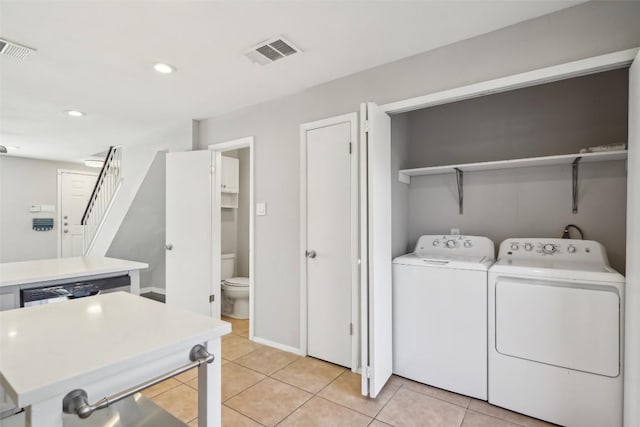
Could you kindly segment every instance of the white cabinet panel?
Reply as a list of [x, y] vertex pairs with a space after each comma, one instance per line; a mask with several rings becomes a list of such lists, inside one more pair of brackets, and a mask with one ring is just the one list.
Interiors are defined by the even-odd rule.
[[222, 177], [221, 188], [223, 193], [239, 193], [239, 161], [238, 159], [225, 156], [222, 156]]

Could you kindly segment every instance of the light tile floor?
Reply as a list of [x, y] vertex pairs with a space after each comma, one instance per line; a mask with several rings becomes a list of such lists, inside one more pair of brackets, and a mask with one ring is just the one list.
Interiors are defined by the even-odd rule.
[[[222, 426], [372, 426], [376, 427], [395, 426], [478, 427], [535, 427], [552, 425], [542, 421], [496, 407], [484, 402], [393, 376], [375, 400], [360, 396], [360, 376], [342, 367], [308, 357], [302, 357], [248, 341], [248, 321], [223, 318], [233, 324], [232, 333], [222, 338]], [[142, 393], [190, 426], [197, 426], [197, 383], [195, 370], [191, 370], [147, 389]]]

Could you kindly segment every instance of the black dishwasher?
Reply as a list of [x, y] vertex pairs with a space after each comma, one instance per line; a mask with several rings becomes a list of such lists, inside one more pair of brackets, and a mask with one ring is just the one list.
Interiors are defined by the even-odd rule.
[[20, 303], [21, 307], [27, 307], [73, 299], [87, 297], [99, 294], [120, 291], [130, 291], [130, 275], [123, 275], [121, 276], [93, 279], [87, 279], [66, 283], [21, 289], [20, 294]]

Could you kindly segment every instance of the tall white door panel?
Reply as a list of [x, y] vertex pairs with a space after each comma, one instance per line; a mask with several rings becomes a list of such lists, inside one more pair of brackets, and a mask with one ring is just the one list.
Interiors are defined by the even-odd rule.
[[60, 251], [60, 258], [84, 256], [84, 228], [81, 224], [82, 217], [86, 208], [97, 178], [96, 174], [79, 172], [63, 171], [59, 174], [60, 180], [60, 195], [59, 220], [58, 224], [61, 228]]
[[640, 363], [640, 53], [635, 59], [630, 68], [629, 107], [629, 129], [628, 138], [629, 150], [628, 157], [627, 212], [626, 295], [625, 313], [626, 317], [625, 325], [626, 329], [625, 353], [624, 426], [628, 427], [640, 425]]
[[352, 357], [351, 324], [352, 315], [351, 210], [351, 157], [350, 153], [351, 123], [347, 122], [306, 130], [306, 146], [307, 254], [306, 262], [307, 280], [307, 352], [311, 356], [347, 367], [351, 367]]
[[361, 104], [361, 207], [361, 267], [362, 366], [367, 368], [363, 369], [362, 384], [362, 394], [372, 397], [376, 397], [392, 374], [392, 269], [391, 234], [391, 118], [374, 103]]
[[[213, 268], [219, 268], [219, 263], [214, 263], [212, 257], [212, 226], [213, 182], [215, 178], [213, 171], [213, 156], [211, 151], [204, 150], [186, 152], [168, 153], [166, 164], [166, 302], [208, 316], [219, 317], [219, 286], [212, 286]], [[213, 302], [209, 302], [212, 295]]]

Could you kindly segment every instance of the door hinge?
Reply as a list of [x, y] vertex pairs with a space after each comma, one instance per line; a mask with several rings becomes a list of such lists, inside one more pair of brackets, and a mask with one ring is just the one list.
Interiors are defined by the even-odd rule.
[[362, 123], [363, 131], [365, 132], [369, 132], [370, 128], [369, 121], [367, 120], [363, 120]]
[[352, 337], [353, 335], [353, 323], [350, 323], [349, 326], [349, 333]]
[[209, 296], [209, 302], [211, 303], [215, 301], [215, 295], [213, 294]]
[[349, 154], [352, 154], [352, 142], [349, 142]]
[[365, 366], [364, 368], [363, 366], [363, 374], [364, 374], [366, 378], [372, 378], [372, 371], [370, 367], [369, 366]]
[[210, 174], [213, 174], [211, 175], [215, 174], [215, 166], [211, 165], [210, 168]]

